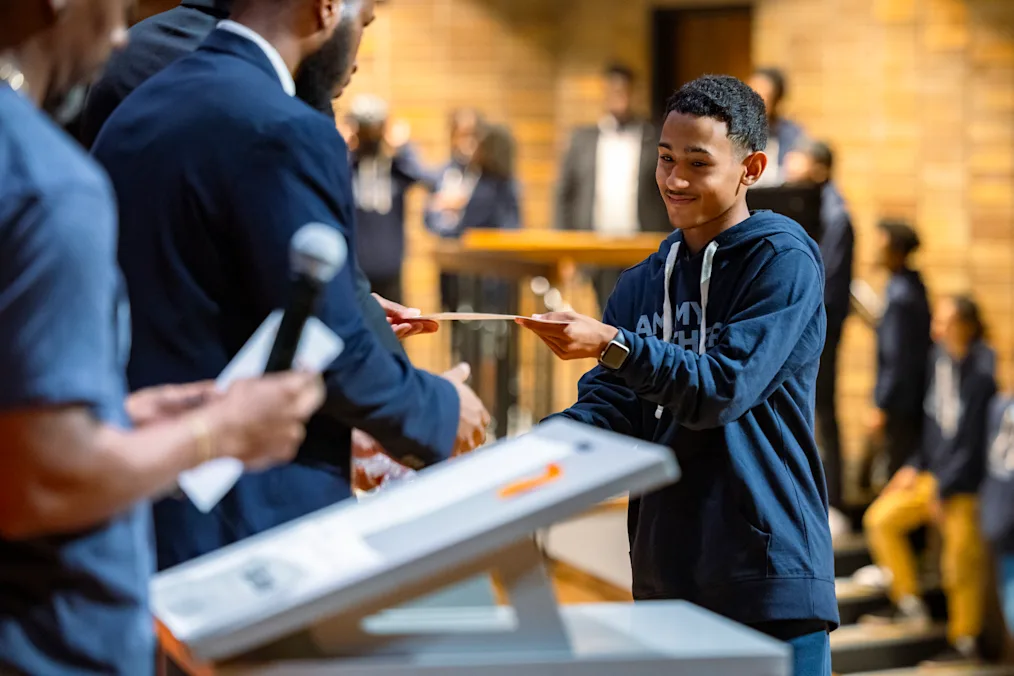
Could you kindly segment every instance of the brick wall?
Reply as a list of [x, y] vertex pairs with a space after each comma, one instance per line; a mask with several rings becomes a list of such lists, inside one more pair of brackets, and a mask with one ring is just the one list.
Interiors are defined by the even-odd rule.
[[[754, 62], [783, 66], [792, 80], [787, 110], [815, 136], [832, 140], [841, 160], [837, 176], [853, 211], [857, 229], [857, 274], [880, 288], [884, 278], [873, 269], [875, 222], [882, 216], [902, 216], [915, 222], [925, 245], [917, 258], [932, 295], [971, 291], [981, 304], [1000, 358], [1002, 385], [1014, 386], [1014, 172], [1014, 3], [1007, 0], [764, 0], [756, 4]], [[855, 320], [847, 330], [841, 367], [846, 429], [855, 432], [866, 409], [873, 376], [873, 335]]]

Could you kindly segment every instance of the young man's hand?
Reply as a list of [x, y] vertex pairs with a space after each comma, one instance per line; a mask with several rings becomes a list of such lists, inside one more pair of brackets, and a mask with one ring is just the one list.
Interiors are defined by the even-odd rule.
[[618, 329], [581, 314], [571, 311], [535, 315], [531, 318], [521, 318], [514, 320], [519, 324], [531, 330], [561, 359], [570, 360], [591, 358], [598, 359], [606, 347], [618, 335]]
[[373, 295], [386, 314], [388, 322], [398, 339], [403, 340], [411, 336], [422, 334], [434, 333], [439, 330], [439, 323], [431, 320], [420, 320], [416, 318], [421, 314], [420, 310], [409, 308], [384, 298], [375, 293]]
[[142, 389], [130, 395], [125, 402], [125, 408], [134, 426], [137, 428], [171, 419], [212, 401], [222, 394], [216, 390], [214, 381], [203, 381], [194, 383], [161, 386]]

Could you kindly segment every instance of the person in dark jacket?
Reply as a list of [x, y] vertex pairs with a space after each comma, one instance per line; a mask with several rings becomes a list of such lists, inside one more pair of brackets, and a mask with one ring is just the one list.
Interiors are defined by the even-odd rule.
[[682, 86], [669, 101], [658, 149], [656, 180], [674, 229], [657, 253], [622, 274], [605, 310], [604, 323], [572, 312], [552, 312], [541, 317], [566, 322], [554, 325], [519, 319], [563, 359], [598, 358], [599, 364], [580, 380], [578, 400], [560, 416], [673, 448], [684, 475], [679, 482], [631, 502], [628, 518], [634, 599], [685, 599], [794, 645], [795, 676], [830, 676], [829, 630], [839, 623], [823, 470], [813, 432], [813, 396], [826, 325], [823, 297], [824, 273], [817, 245], [796, 222], [768, 211], [749, 212], [745, 192], [765, 170], [767, 129], [762, 99], [741, 81], [727, 76], [706, 76]]
[[1014, 396], [996, 396], [990, 408], [989, 421], [987, 472], [980, 495], [980, 511], [983, 533], [998, 559], [997, 566], [1001, 604], [1008, 631], [1014, 631]]
[[471, 160], [460, 177], [445, 171], [425, 213], [425, 226], [432, 232], [444, 237], [459, 237], [468, 229], [517, 229], [521, 227], [520, 190], [515, 174], [515, 143], [509, 129], [502, 125], [487, 125], [482, 130], [479, 142]]
[[[346, 0], [340, 14], [317, 21], [314, 0], [247, 0], [196, 49], [148, 80], [117, 108], [102, 130], [93, 151], [116, 187], [121, 223], [119, 258], [134, 306], [134, 340], [127, 374], [131, 387], [217, 377], [271, 312], [286, 305], [291, 286], [289, 255], [291, 236], [307, 222], [334, 226], [355, 250], [354, 205], [348, 161], [348, 149], [333, 122], [294, 96], [294, 74], [313, 64], [338, 83], [352, 71], [355, 42], [346, 41], [338, 25], [355, 4]], [[351, 268], [345, 265], [323, 291], [315, 315], [342, 339], [345, 348], [326, 372], [328, 398], [320, 414], [312, 420], [295, 462], [261, 474], [245, 474], [212, 514], [203, 514], [187, 501], [166, 499], [155, 507], [159, 567], [173, 566], [349, 497], [351, 427], [370, 434], [395, 458], [415, 470], [480, 444], [490, 417], [462, 378], [439, 377], [413, 368], [407, 359], [382, 348], [374, 332], [365, 327], [356, 299]], [[277, 45], [289, 45], [290, 63], [281, 58]]]
[[[90, 89], [83, 112], [75, 126], [75, 136], [89, 150], [105, 122], [127, 96], [147, 80], [181, 57], [194, 51], [215, 28], [218, 22], [228, 17], [234, 0], [183, 0], [179, 6], [141, 21], [129, 29], [130, 39], [126, 46], [112, 56], [103, 73]], [[388, 328], [392, 324], [400, 328], [402, 338], [412, 330], [400, 320], [404, 308], [373, 296], [371, 287], [358, 262], [353, 261], [357, 295], [367, 325], [374, 331], [385, 348], [397, 354], [405, 355], [404, 348]], [[297, 78], [297, 95], [315, 100], [312, 105], [329, 117], [333, 117], [330, 100], [340, 92], [319, 92], [317, 87], [306, 85]], [[367, 24], [372, 20], [374, 0], [354, 0], [355, 8], [367, 19], [362, 23]]]
[[818, 373], [816, 393], [816, 430], [823, 455], [828, 487], [828, 495], [832, 516], [837, 509], [839, 518], [832, 518], [832, 522], [848, 523], [840, 511], [843, 507], [841, 444], [837, 413], [837, 362], [843, 327], [850, 310], [850, 289], [853, 275], [854, 231], [847, 206], [833, 178], [834, 156], [829, 144], [820, 141], [805, 143], [785, 157], [785, 180], [790, 183], [809, 183], [821, 186], [821, 234], [819, 246], [825, 269], [824, 305], [827, 317], [827, 333]]
[[785, 170], [786, 156], [793, 150], [805, 143], [805, 133], [799, 124], [785, 117], [782, 110], [782, 104], [787, 93], [787, 83], [785, 75], [780, 69], [772, 67], [762, 67], [755, 70], [748, 83], [764, 100], [767, 113], [769, 138], [766, 153], [769, 158], [769, 165], [764, 175], [755, 187], [774, 187], [783, 184], [786, 179]]
[[[654, 124], [636, 116], [633, 103], [634, 72], [623, 64], [611, 64], [604, 72], [604, 115], [596, 124], [575, 129], [562, 163], [556, 197], [556, 227], [565, 230], [588, 230], [607, 236], [625, 236], [639, 232], [668, 232], [669, 226], [663, 202], [657, 193], [654, 178], [658, 130]], [[601, 311], [622, 269], [603, 267], [592, 271], [590, 276]]]
[[884, 221], [879, 224], [880, 243], [878, 264], [889, 272], [890, 276], [886, 291], [886, 301], [877, 329], [877, 368], [873, 410], [868, 424], [871, 437], [881, 440], [887, 454], [888, 476], [893, 476], [919, 448], [923, 425], [923, 405], [927, 384], [927, 366], [930, 347], [930, 310], [926, 289], [919, 272], [910, 267], [910, 258], [920, 245], [919, 238], [911, 227], [903, 222]]
[[976, 658], [976, 643], [983, 622], [983, 546], [979, 527], [977, 494], [984, 474], [988, 411], [996, 390], [995, 357], [984, 341], [984, 330], [976, 303], [967, 296], [942, 298], [934, 314], [932, 331], [935, 344], [930, 361], [931, 382], [925, 402], [925, 432], [920, 447], [894, 476], [864, 515], [864, 526], [874, 562], [891, 573], [890, 596], [897, 609], [897, 620], [929, 620], [929, 611], [920, 597], [916, 566], [908, 534], [916, 528], [933, 523], [940, 528], [943, 542], [942, 581], [948, 604], [948, 638], [952, 647], [939, 661]]
[[403, 302], [402, 268], [405, 251], [405, 200], [408, 189], [417, 184], [432, 190], [437, 182], [436, 172], [425, 168], [407, 137], [400, 137], [397, 128], [392, 129], [389, 120], [389, 108], [384, 100], [372, 95], [362, 95], [353, 99], [348, 111], [354, 132], [350, 144], [353, 148], [351, 159], [356, 203], [357, 258], [375, 293], [399, 304]]

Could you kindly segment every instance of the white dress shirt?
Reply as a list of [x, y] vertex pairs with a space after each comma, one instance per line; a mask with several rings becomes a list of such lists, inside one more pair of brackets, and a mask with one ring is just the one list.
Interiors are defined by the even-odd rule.
[[641, 151], [643, 130], [640, 124], [629, 125], [626, 129], [620, 129], [614, 117], [608, 117], [599, 123], [599, 136], [596, 154], [596, 178], [593, 220], [593, 231], [607, 235], [629, 235], [639, 231], [638, 195]]
[[290, 96], [295, 96], [295, 84], [291, 73], [278, 51], [265, 39], [255, 31], [246, 26], [227, 19], [219, 22], [217, 28], [245, 38], [256, 44], [265, 54], [274, 68], [284, 90]]

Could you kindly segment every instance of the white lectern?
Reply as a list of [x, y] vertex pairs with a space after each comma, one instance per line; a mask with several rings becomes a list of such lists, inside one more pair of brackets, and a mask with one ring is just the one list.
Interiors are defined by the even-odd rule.
[[[540, 676], [789, 676], [789, 647], [684, 602], [558, 606], [532, 533], [625, 491], [635, 496], [677, 480], [679, 470], [669, 449], [564, 421], [553, 421], [527, 434], [421, 472], [415, 480], [362, 503], [341, 503], [155, 576], [151, 588], [152, 606], [172, 655], [193, 673], [270, 676], [517, 676], [521, 672]], [[454, 603], [455, 594], [443, 595], [439, 603], [409, 603], [438, 589], [456, 585], [488, 571], [499, 578], [511, 605]]]

